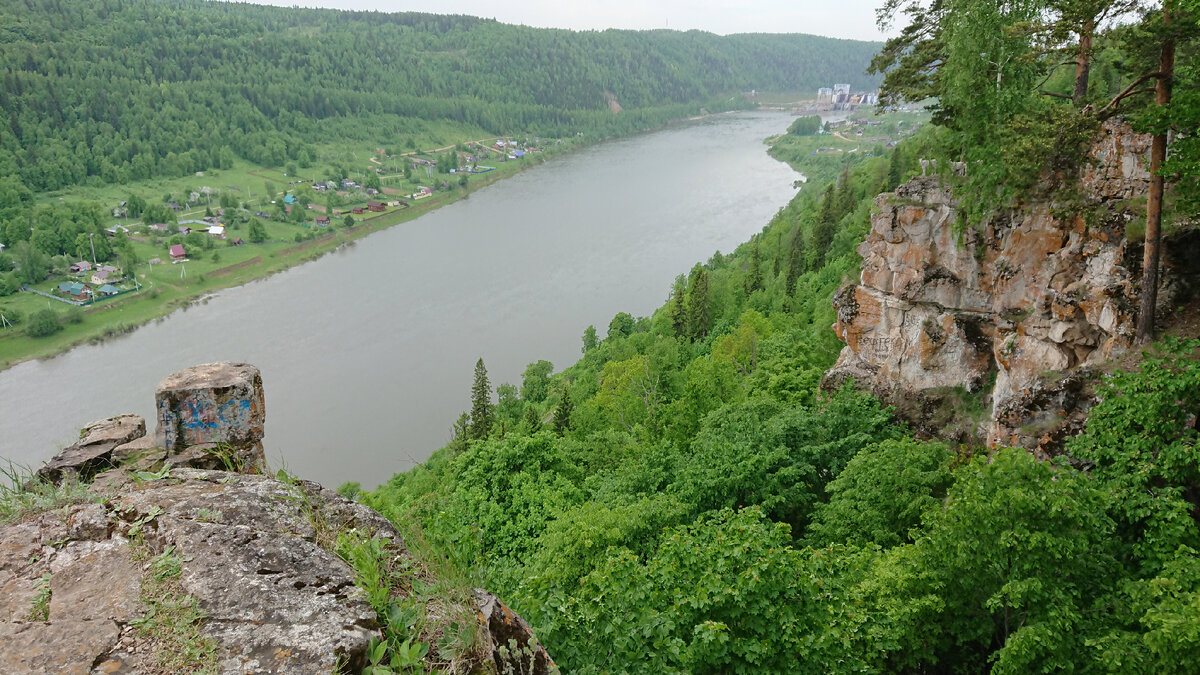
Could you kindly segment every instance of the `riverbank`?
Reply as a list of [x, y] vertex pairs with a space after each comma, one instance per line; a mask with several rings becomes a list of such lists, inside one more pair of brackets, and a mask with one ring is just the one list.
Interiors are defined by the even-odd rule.
[[[482, 356], [493, 383], [520, 383], [525, 365], [543, 359], [559, 365], [577, 361], [583, 329], [592, 324], [603, 330], [618, 311], [642, 316], [661, 304], [677, 274], [719, 251], [731, 251], [759, 230], [794, 194], [795, 171], [767, 155], [762, 140], [789, 125], [786, 114], [749, 112], [714, 116], [702, 122], [585, 146], [413, 221], [375, 233], [316, 261], [219, 294], [104, 344], [83, 345], [55, 358], [24, 362], [0, 374], [0, 399], [11, 403], [9, 415], [0, 415], [0, 456], [33, 467], [73, 440], [72, 430], [117, 411], [154, 416], [138, 383], [153, 382], [187, 364], [226, 360], [256, 364], [270, 384], [265, 448], [272, 463], [332, 486], [352, 480], [368, 485], [426, 459], [429, 450], [445, 444], [451, 425], [468, 403], [474, 363]], [[178, 281], [180, 268], [167, 263], [161, 271]], [[696, 189], [711, 184], [720, 175], [720, 189]]]
[[[53, 357], [82, 344], [98, 343], [124, 334], [199, 302], [204, 302], [216, 292], [260, 280], [318, 258], [369, 235], [415, 219], [460, 200], [531, 167], [588, 145], [581, 141], [567, 139], [516, 160], [495, 163], [494, 170], [475, 174], [461, 173], [451, 178], [467, 177], [467, 186], [434, 192], [423, 199], [407, 200], [408, 206], [359, 220], [353, 227], [331, 227], [324, 233], [298, 241], [285, 239], [294, 227], [286, 224], [267, 223], [275, 237], [267, 241], [205, 251], [182, 265], [139, 263], [133, 273], [141, 288], [135, 292], [96, 301], [85, 308], [69, 306], [28, 292], [20, 292], [0, 302], [0, 316], [6, 311], [24, 317], [20, 324], [0, 331], [0, 372], [24, 361]], [[63, 329], [49, 336], [32, 337], [25, 331], [30, 316], [46, 306], [62, 313]]]

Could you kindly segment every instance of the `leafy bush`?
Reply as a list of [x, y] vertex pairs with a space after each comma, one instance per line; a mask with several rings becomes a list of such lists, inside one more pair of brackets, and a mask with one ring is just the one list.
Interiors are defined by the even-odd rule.
[[47, 308], [36, 312], [31, 316], [26, 329], [27, 334], [36, 338], [45, 337], [54, 334], [62, 329], [62, 324], [59, 315], [51, 309]]

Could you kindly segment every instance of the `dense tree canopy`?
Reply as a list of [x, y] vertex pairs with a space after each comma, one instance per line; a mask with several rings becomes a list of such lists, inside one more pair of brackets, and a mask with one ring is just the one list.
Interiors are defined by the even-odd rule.
[[446, 119], [474, 125], [495, 133], [527, 132], [551, 136], [628, 131], [697, 112], [700, 106], [738, 105], [729, 96], [752, 90], [807, 91], [834, 81], [864, 82], [863, 70], [874, 44], [797, 35], [739, 35], [722, 37], [700, 32], [569, 31], [518, 27], [466, 16], [289, 9], [199, 0], [18, 0], [0, 5], [0, 210], [29, 196], [31, 191], [53, 190], [87, 181], [114, 183], [157, 176], [180, 176], [211, 168], [227, 168], [239, 157], [270, 167], [313, 162], [317, 144], [347, 137], [384, 142], [404, 134], [408, 120]]
[[[415, 532], [477, 583], [493, 588], [529, 621], [566, 673], [688, 673], [1150, 673], [1186, 671], [1195, 662], [1200, 590], [1200, 476], [1196, 463], [1197, 341], [1170, 345], [1136, 372], [1112, 376], [1083, 434], [1068, 446], [1068, 456], [1049, 463], [1022, 450], [967, 448], [911, 439], [876, 400], [849, 387], [821, 392], [818, 382], [841, 346], [831, 335], [830, 295], [859, 265], [853, 249], [866, 231], [873, 197], [906, 177], [913, 155], [901, 144], [901, 158], [862, 159], [825, 191], [804, 191], [750, 242], [675, 279], [667, 304], [647, 319], [618, 314], [602, 341], [589, 331], [581, 361], [554, 375], [548, 362], [534, 362], [525, 370], [521, 398], [500, 386], [513, 409], [499, 414], [483, 438], [446, 447], [418, 470], [396, 476], [364, 499]], [[539, 424], [553, 413], [557, 433]]]

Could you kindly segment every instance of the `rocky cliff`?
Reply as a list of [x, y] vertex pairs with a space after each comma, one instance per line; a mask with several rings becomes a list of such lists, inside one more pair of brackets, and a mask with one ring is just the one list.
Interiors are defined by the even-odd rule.
[[[125, 415], [88, 425], [78, 442], [46, 465], [23, 491], [52, 499], [54, 508], [37, 507], [39, 500], [0, 529], [0, 671], [7, 675], [157, 673], [358, 673], [374, 661], [371, 645], [392, 638], [393, 653], [407, 647], [421, 673], [436, 668], [448, 673], [552, 673], [556, 668], [524, 622], [487, 591], [443, 584], [406, 545], [399, 531], [377, 512], [308, 481], [262, 475], [262, 436], [265, 406], [258, 370], [245, 364], [207, 364], [172, 375], [158, 385], [156, 434], [147, 435], [143, 418]], [[384, 602], [386, 617], [375, 610]]]
[[[937, 177], [919, 177], [877, 198], [870, 233], [857, 250], [863, 259], [860, 283], [841, 288], [834, 301], [839, 315], [834, 331], [847, 344], [825, 382], [831, 387], [851, 377], [891, 403], [920, 432], [971, 442], [1029, 447], [1053, 454], [1065, 438], [1078, 430], [1092, 399], [1090, 382], [1094, 369], [1130, 347], [1134, 333], [1140, 278], [1141, 244], [1126, 237], [1126, 227], [1138, 222], [1137, 197], [1146, 194], [1149, 139], [1113, 122], [1105, 126], [1081, 182], [1082, 201], [1074, 205], [1034, 203], [994, 217], [976, 227], [962, 227], [951, 190]], [[1195, 293], [1200, 269], [1200, 236], [1184, 228], [1166, 245], [1160, 307], [1171, 307]]]

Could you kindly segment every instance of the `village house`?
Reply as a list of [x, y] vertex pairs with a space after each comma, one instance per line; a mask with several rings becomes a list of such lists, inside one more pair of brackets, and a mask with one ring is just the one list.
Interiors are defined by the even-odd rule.
[[317, 216], [315, 219], [316, 225], [322, 227], [328, 227], [330, 220], [328, 216]]
[[269, 213], [263, 211], [259, 211], [254, 214], [257, 218], [269, 220], [271, 217]]
[[114, 286], [110, 284], [106, 284], [97, 289], [97, 293], [102, 296], [112, 296], [120, 294], [120, 290]]
[[289, 193], [284, 196], [284, 203], [289, 205], [294, 204], [296, 200], [294, 194]]
[[169, 249], [169, 253], [173, 262], [179, 262], [187, 259], [184, 247], [180, 244], [174, 244]]
[[117, 277], [117, 268], [107, 265], [103, 265], [92, 275], [91, 280], [92, 283], [97, 285], [106, 283], [111, 279]]
[[367, 209], [373, 212], [381, 212], [385, 211], [386, 206], [382, 202], [376, 201], [369, 201], [367, 207]]
[[219, 239], [225, 239], [226, 235], [224, 226], [220, 225], [214, 225], [207, 230], [209, 235]]
[[327, 190], [326, 184], [322, 182], [318, 182], [313, 184], [313, 189], [319, 192], [323, 192]]
[[178, 230], [179, 234], [186, 236], [192, 232], [191, 228], [186, 226], [178, 226]]
[[163, 223], [152, 223], [148, 228], [152, 230], [158, 232], [165, 232], [169, 229], [167, 224]]
[[165, 205], [169, 208], [177, 212], [181, 210], [180, 205], [176, 202], [170, 202]]
[[81, 273], [91, 271], [92, 267], [92, 263], [85, 261], [80, 261], [72, 264], [69, 268], [70, 271], [74, 273]]
[[355, 207], [352, 209], [352, 213], [357, 215], [361, 215], [365, 213], [365, 209], [362, 207]]
[[90, 299], [92, 293], [91, 289], [79, 282], [63, 282], [58, 287], [58, 291], [76, 300], [85, 300]]
[[379, 194], [379, 190], [372, 188], [367, 188], [365, 192], [369, 196], [374, 196]]
[[113, 237], [119, 232], [124, 233], [128, 233], [129, 229], [122, 225], [118, 224], [113, 226], [106, 229], [107, 236]]

